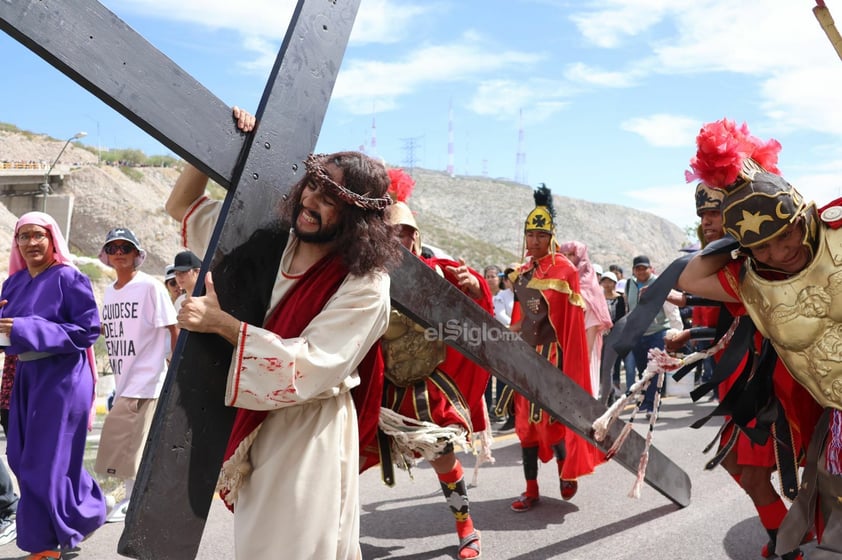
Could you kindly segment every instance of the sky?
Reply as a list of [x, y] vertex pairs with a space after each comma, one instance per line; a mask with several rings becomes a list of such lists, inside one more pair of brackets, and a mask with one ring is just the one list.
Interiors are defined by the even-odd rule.
[[[646, 210], [686, 228], [696, 223], [692, 186], [683, 177], [695, 149], [695, 137], [702, 124], [726, 117], [746, 124], [761, 139], [777, 138], [783, 146], [778, 165], [784, 177], [820, 206], [842, 194], [842, 64], [812, 12], [814, 0], [362, 0], [316, 149], [319, 153], [360, 148], [394, 166], [446, 170], [452, 160], [456, 175], [481, 175], [549, 186], [554, 194]], [[286, 30], [294, 3], [290, 0], [109, 0], [102, 3], [226, 103], [255, 111]], [[3, 80], [0, 89], [0, 121], [63, 139], [85, 130], [84, 144], [102, 148], [137, 148], [150, 155], [172, 152], [7, 35], [0, 33]], [[828, 7], [842, 25], [842, 0], [825, 0]], [[448, 151], [451, 126], [454, 152]]]

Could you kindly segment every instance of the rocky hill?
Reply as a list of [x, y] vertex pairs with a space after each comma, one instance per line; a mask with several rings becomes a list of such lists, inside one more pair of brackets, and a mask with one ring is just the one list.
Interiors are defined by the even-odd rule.
[[[444, 173], [417, 169], [413, 173], [417, 183], [410, 202], [423, 233], [422, 241], [440, 247], [454, 255], [463, 256], [467, 262], [479, 267], [492, 263], [504, 264], [521, 260], [524, 221], [534, 206], [532, 187], [504, 180], [465, 176], [450, 177]], [[598, 203], [562, 196], [554, 196], [557, 238], [561, 242], [575, 240], [586, 243], [592, 262], [601, 264], [606, 270], [609, 264], [618, 264], [630, 275], [632, 257], [639, 254], [648, 255], [656, 269], [662, 269], [679, 255], [678, 251], [687, 241], [685, 233], [673, 223], [649, 213], [617, 205]]]
[[[97, 163], [97, 154], [70, 144], [62, 155], [58, 169], [66, 169], [63, 183], [55, 190], [56, 194], [73, 194], [74, 201], [70, 232], [65, 232], [72, 250], [75, 254], [96, 259], [106, 234], [110, 229], [120, 226], [128, 227], [136, 233], [149, 256], [141, 269], [155, 276], [162, 276], [165, 267], [180, 249], [177, 224], [163, 211], [163, 205], [171, 187], [178, 175], [178, 170], [163, 168], [125, 168]], [[0, 131], [0, 160], [14, 162], [52, 162], [65, 142], [34, 134]], [[15, 218], [3, 206], [0, 210], [0, 270], [6, 271]]]
[[[135, 231], [149, 254], [142, 270], [161, 277], [164, 268], [180, 249], [177, 224], [164, 213], [163, 204], [178, 174], [178, 169], [142, 167], [124, 168], [97, 164], [96, 154], [70, 144], [60, 160], [70, 167], [58, 192], [75, 196], [70, 238], [72, 250], [82, 256], [96, 258], [107, 230], [117, 226], [126, 226]], [[417, 183], [409, 202], [416, 212], [424, 241], [479, 268], [490, 263], [506, 264], [517, 261], [521, 252], [523, 220], [534, 205], [531, 188], [508, 181], [476, 177], [450, 177], [440, 172], [417, 169], [412, 171]], [[686, 241], [684, 232], [672, 223], [652, 214], [616, 205], [595, 203], [556, 195], [554, 202], [558, 217], [557, 236], [560, 241], [579, 240], [587, 244], [592, 260], [603, 265], [618, 263], [628, 272], [634, 254], [648, 254], [656, 268], [662, 268], [678, 255], [678, 250]], [[0, 161], [50, 161], [60, 150], [63, 142], [37, 134], [0, 131]], [[0, 207], [0, 273], [6, 270], [15, 219], [4, 207]]]

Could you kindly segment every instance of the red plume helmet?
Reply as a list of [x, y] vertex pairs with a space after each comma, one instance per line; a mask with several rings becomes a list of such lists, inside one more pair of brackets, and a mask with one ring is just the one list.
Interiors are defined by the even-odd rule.
[[690, 162], [691, 171], [685, 171], [686, 181], [700, 180], [706, 185], [725, 193], [720, 205], [724, 229], [744, 247], [750, 249], [766, 242], [800, 219], [804, 220], [804, 243], [814, 255], [816, 244], [815, 204], [806, 203], [800, 193], [781, 177], [777, 164], [781, 145], [777, 140], [771, 139], [765, 142], [752, 135], [745, 123], [738, 127], [733, 120], [723, 119], [703, 125], [696, 139], [697, 152]]
[[748, 127], [745, 123], [738, 127], [734, 121], [724, 119], [703, 125], [696, 139], [697, 152], [690, 162], [691, 171], [685, 171], [686, 182], [700, 180], [708, 186], [721, 189], [735, 183], [743, 170], [744, 162], [748, 159], [752, 160], [767, 172], [780, 175], [777, 165], [781, 145], [775, 138], [765, 142], [750, 134]]
[[388, 190], [388, 195], [396, 202], [387, 208], [386, 213], [386, 218], [388, 223], [395, 226], [408, 226], [415, 230], [416, 234], [412, 248], [412, 252], [417, 255], [421, 255], [421, 238], [419, 228], [413, 213], [405, 201], [410, 197], [415, 185], [414, 179], [400, 168], [389, 168], [388, 173], [390, 180], [390, 186]]
[[401, 202], [406, 202], [413, 190], [415, 185], [414, 179], [400, 168], [389, 168], [388, 173], [391, 183], [387, 193], [396, 201]]

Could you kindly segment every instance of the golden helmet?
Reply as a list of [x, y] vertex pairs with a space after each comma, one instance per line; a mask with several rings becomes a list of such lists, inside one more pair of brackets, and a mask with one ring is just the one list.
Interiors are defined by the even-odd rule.
[[551, 190], [542, 183], [535, 190], [533, 195], [536, 206], [529, 214], [525, 222], [524, 232], [538, 231], [554, 234], [554, 211]]
[[408, 226], [414, 229], [417, 233], [413, 247], [413, 253], [421, 255], [421, 249], [420, 232], [417, 223], [411, 210], [405, 202], [397, 201], [386, 208], [385, 213], [387, 222], [392, 225], [399, 225]]

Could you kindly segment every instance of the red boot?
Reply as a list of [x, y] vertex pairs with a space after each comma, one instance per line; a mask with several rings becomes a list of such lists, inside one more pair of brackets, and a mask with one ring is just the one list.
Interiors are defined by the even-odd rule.
[[578, 484], [577, 480], [564, 480], [562, 479], [560, 484], [561, 486], [561, 495], [564, 500], [569, 501], [574, 497], [577, 492], [578, 488]]

